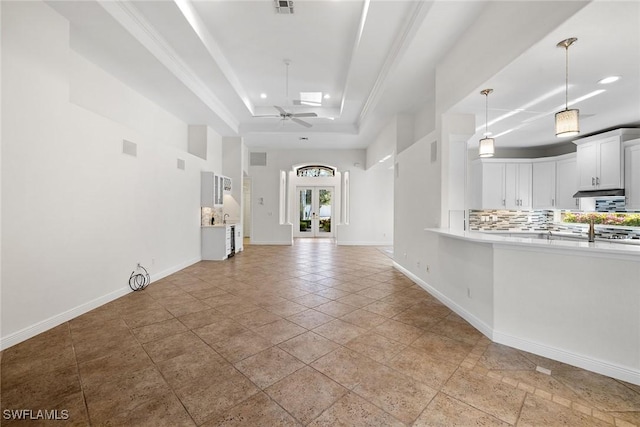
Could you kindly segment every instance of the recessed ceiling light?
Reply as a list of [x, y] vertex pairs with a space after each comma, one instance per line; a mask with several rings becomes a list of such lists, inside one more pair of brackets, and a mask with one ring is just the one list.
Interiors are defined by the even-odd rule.
[[265, 99], [267, 98], [267, 94], [265, 93], [261, 93], [260, 96], [261, 99]]
[[598, 81], [598, 84], [609, 84], [618, 81], [620, 78], [620, 76], [608, 76], [610, 77], [606, 77]]
[[324, 94], [323, 98], [326, 99], [330, 99], [330, 94], [326, 93], [327, 94]]

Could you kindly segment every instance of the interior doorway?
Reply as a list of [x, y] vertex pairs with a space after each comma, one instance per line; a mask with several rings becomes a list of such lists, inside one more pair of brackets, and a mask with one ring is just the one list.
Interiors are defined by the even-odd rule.
[[305, 186], [296, 188], [298, 204], [298, 220], [295, 237], [333, 237], [335, 223], [333, 220], [334, 192], [334, 187], [326, 186]]
[[251, 208], [252, 210], [251, 201], [251, 178], [244, 176], [242, 184], [243, 186], [243, 238], [250, 238], [251, 234]]

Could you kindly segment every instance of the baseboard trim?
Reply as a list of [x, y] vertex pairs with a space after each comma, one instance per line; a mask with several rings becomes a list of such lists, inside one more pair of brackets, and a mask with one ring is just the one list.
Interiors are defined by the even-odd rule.
[[494, 331], [493, 336], [493, 341], [505, 345], [577, 367], [631, 383], [633, 384], [640, 385], [640, 371], [626, 368], [603, 361], [542, 344], [523, 339], [507, 334], [502, 333], [498, 331]]
[[342, 246], [392, 246], [394, 242], [386, 242], [366, 241], [337, 241], [337, 245]]
[[[132, 292], [128, 285], [102, 296], [50, 317], [6, 336], [0, 338], [0, 350], [4, 350], [21, 342], [62, 324], [105, 304]], [[198, 262], [202, 260], [199, 256], [154, 274], [150, 275], [152, 283]]]
[[202, 261], [202, 259], [199, 255], [199, 257], [193, 258], [177, 265], [169, 268], [157, 273], [150, 275], [151, 279], [151, 282], [154, 282], [175, 273], [196, 263]]
[[281, 245], [292, 246], [292, 242], [290, 241], [250, 241], [251, 246], [252, 245]]
[[634, 384], [640, 385], [640, 371], [627, 368], [589, 357], [539, 343], [520, 338], [497, 331], [470, 313], [443, 294], [402, 266], [395, 262], [393, 266], [432, 295], [494, 342], [531, 353], [597, 373]]
[[463, 318], [483, 334], [492, 340], [493, 331], [492, 327], [466, 310], [448, 297], [427, 283], [411, 272], [394, 261], [394, 267], [399, 270], [417, 284], [453, 311], [458, 315]]
[[80, 305], [20, 330], [0, 339], [0, 350], [4, 350], [10, 347], [64, 323], [89, 311], [123, 296], [133, 291], [127, 286], [111, 292], [105, 295]]

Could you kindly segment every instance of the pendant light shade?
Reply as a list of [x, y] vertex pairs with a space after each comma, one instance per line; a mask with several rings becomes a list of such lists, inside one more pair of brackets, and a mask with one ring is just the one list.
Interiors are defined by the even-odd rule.
[[493, 157], [495, 151], [494, 144], [494, 139], [492, 138], [484, 138], [479, 141], [479, 157]]
[[479, 157], [493, 157], [495, 150], [494, 138], [488, 138], [489, 133], [488, 132], [488, 95], [493, 92], [493, 89], [483, 89], [480, 93], [486, 97], [485, 120], [485, 137], [479, 141]]
[[556, 136], [560, 138], [574, 136], [579, 134], [579, 109], [568, 109], [568, 91], [569, 85], [568, 78], [569, 74], [568, 49], [573, 43], [577, 41], [577, 38], [569, 38], [558, 43], [557, 47], [565, 48], [566, 54], [565, 95], [565, 110], [556, 113], [555, 118], [555, 130]]

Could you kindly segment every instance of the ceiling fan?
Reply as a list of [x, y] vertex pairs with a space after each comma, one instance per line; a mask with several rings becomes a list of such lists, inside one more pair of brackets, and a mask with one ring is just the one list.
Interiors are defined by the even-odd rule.
[[[312, 127], [312, 124], [299, 119], [302, 117], [317, 117], [317, 114], [314, 112], [298, 113], [294, 113], [287, 111], [281, 106], [273, 106], [278, 112], [278, 114], [268, 115], [255, 115], [252, 117], [261, 118], [280, 118], [283, 124], [285, 120], [290, 120], [293, 122], [308, 128]], [[288, 94], [288, 73], [290, 62], [289, 60], [284, 60], [286, 67], [285, 95], [287, 100], [289, 99]], [[298, 102], [294, 101], [294, 105], [301, 105], [299, 101]]]

